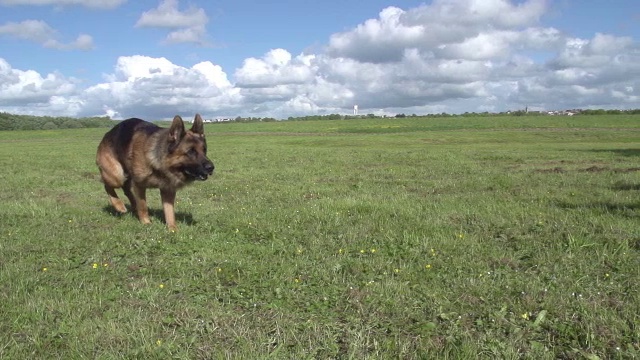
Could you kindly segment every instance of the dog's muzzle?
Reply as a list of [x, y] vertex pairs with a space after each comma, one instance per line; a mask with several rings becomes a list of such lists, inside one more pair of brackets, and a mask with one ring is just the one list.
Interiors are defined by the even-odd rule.
[[199, 180], [203, 181], [207, 179], [209, 175], [213, 174], [215, 168], [212, 162], [205, 162], [200, 166], [195, 169], [189, 168], [184, 169], [184, 173], [189, 177], [195, 180]]
[[209, 175], [213, 174], [215, 168], [212, 162], [205, 162], [202, 166], [202, 171], [199, 171], [199, 173], [197, 179], [203, 181], [207, 179]]

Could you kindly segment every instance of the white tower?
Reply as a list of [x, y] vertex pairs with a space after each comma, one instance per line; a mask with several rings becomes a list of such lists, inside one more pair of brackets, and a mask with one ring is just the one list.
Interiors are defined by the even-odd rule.
[[353, 115], [356, 116], [358, 115], [358, 105], [354, 105], [353, 111]]

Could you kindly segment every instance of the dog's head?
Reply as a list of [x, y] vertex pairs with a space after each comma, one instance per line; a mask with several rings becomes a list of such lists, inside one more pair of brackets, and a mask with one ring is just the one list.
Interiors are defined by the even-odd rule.
[[214, 172], [214, 164], [207, 156], [207, 145], [204, 133], [204, 126], [203, 121], [200, 115], [196, 113], [191, 129], [186, 132], [183, 120], [180, 116], [176, 115], [169, 130], [169, 158], [171, 158], [171, 167], [183, 175], [186, 181], [201, 180], [205, 180]]

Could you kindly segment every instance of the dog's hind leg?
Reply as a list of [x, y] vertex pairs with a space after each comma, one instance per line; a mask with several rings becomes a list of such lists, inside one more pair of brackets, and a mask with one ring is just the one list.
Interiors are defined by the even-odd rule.
[[106, 184], [105, 183], [104, 187], [109, 197], [110, 202], [117, 212], [122, 214], [127, 212], [127, 210], [123, 202], [117, 195], [114, 188]]
[[137, 203], [136, 198], [133, 193], [132, 190], [132, 183], [131, 179], [127, 179], [122, 187], [125, 194], [128, 199], [129, 199], [131, 207], [132, 212], [136, 212], [137, 207]]
[[126, 180], [126, 178], [122, 166], [115, 157], [111, 151], [99, 151], [96, 162], [99, 168], [101, 177], [104, 184], [105, 191], [107, 192], [111, 204], [117, 212], [126, 214], [127, 210], [122, 200], [118, 198], [115, 188], [122, 188]]

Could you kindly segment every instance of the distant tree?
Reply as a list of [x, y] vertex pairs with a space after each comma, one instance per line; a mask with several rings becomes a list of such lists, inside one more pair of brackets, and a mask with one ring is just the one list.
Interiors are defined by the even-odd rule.
[[12, 120], [7, 117], [2, 116], [5, 114], [0, 114], [0, 131], [13, 130], [13, 126], [14, 124]]
[[49, 130], [58, 129], [58, 126], [52, 121], [47, 121], [42, 127], [43, 130]]
[[70, 119], [65, 121], [59, 126], [62, 128], [68, 129], [71, 128], [82, 128], [83, 126], [79, 121]]

